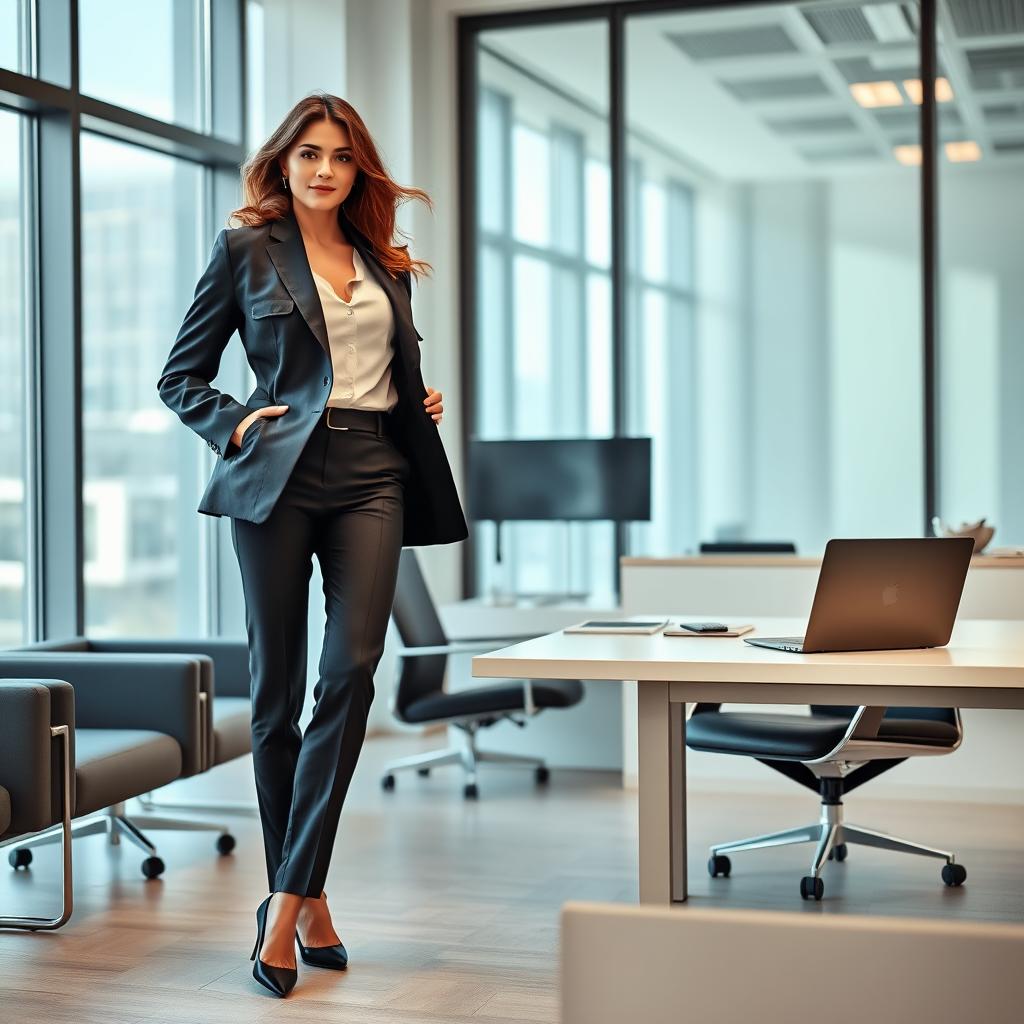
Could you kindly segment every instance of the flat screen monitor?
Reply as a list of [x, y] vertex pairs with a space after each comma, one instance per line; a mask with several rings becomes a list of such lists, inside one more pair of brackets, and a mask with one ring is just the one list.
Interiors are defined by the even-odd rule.
[[468, 463], [468, 510], [471, 519], [501, 522], [512, 520], [575, 520], [648, 521], [651, 515], [651, 438], [512, 440], [471, 440]]

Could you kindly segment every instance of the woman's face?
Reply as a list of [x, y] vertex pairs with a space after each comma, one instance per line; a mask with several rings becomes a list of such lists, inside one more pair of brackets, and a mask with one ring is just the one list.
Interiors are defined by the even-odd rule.
[[320, 120], [309, 124], [289, 150], [282, 165], [282, 173], [287, 177], [289, 189], [295, 202], [300, 203], [312, 210], [321, 212], [336, 210], [349, 194], [356, 178], [357, 168], [352, 155], [348, 131], [331, 120]]

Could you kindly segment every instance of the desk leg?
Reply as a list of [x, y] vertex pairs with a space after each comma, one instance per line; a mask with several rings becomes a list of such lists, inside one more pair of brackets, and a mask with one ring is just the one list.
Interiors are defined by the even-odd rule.
[[669, 702], [670, 683], [657, 681], [639, 681], [638, 687], [639, 861], [640, 902], [663, 905], [687, 900], [686, 859], [685, 752], [685, 704]]

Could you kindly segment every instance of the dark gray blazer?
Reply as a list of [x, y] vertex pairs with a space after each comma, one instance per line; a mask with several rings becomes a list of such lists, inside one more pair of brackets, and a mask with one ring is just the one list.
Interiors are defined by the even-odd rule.
[[[262, 226], [221, 230], [156, 387], [163, 402], [220, 456], [198, 508], [201, 513], [262, 523], [270, 514], [324, 408], [332, 387], [333, 369], [323, 311], [294, 213]], [[411, 462], [412, 473], [405, 491], [404, 546], [461, 542], [469, 533], [437, 426], [422, 404], [426, 391], [420, 371], [420, 336], [412, 322], [410, 272], [393, 279], [375, 257], [370, 243], [339, 208], [339, 225], [390, 298], [395, 318], [395, 352], [391, 369], [399, 400], [392, 414], [395, 441]], [[244, 405], [209, 384], [217, 374], [223, 349], [237, 329], [258, 385]], [[254, 409], [281, 404], [290, 406], [282, 416], [258, 418], [246, 429], [240, 449], [229, 440], [239, 422]]]

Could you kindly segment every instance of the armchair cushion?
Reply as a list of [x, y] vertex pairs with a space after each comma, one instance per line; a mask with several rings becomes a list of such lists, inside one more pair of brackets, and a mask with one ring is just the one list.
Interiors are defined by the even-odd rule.
[[247, 697], [226, 697], [218, 696], [213, 703], [214, 731], [214, 748], [213, 765], [219, 765], [251, 752], [252, 748], [251, 729], [251, 700]]
[[165, 785], [179, 778], [181, 773], [181, 748], [175, 740], [163, 733], [143, 730], [79, 728], [77, 732], [77, 758], [76, 767], [77, 801], [73, 812], [75, 816], [91, 813]]

